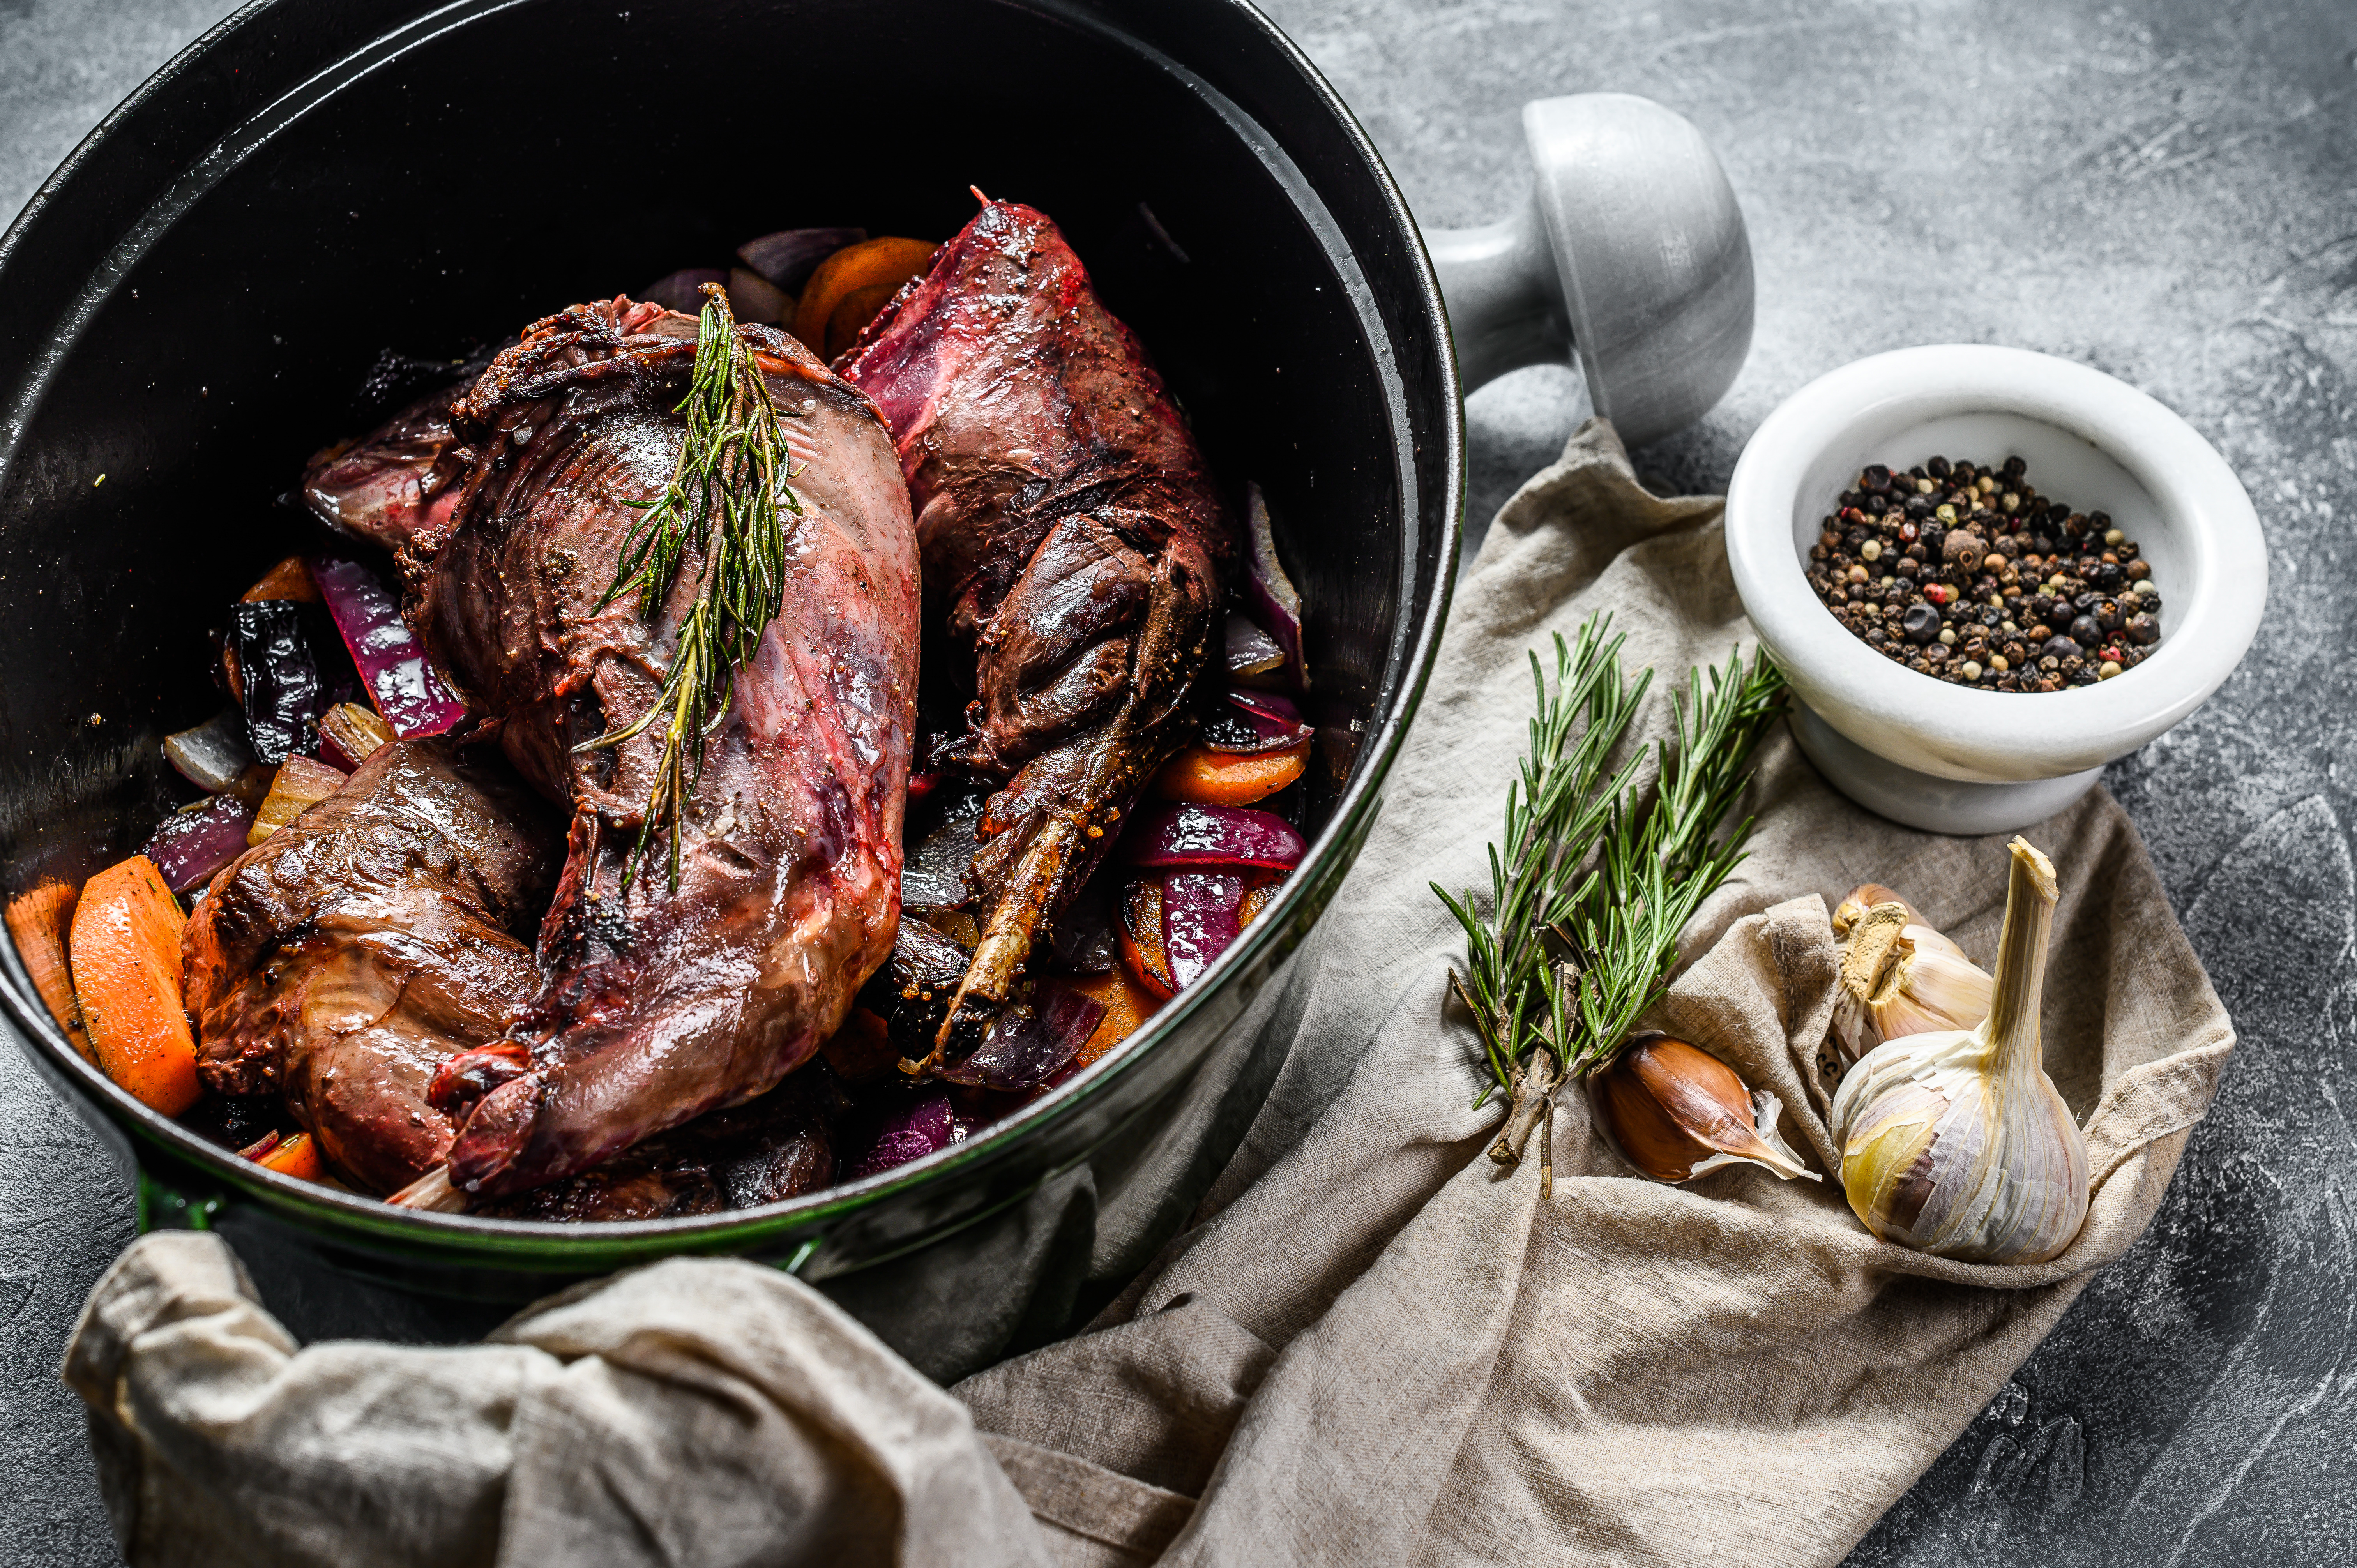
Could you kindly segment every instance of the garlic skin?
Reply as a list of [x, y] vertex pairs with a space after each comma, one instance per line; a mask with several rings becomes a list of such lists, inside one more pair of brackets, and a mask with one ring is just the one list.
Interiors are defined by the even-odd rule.
[[1912, 909], [1894, 896], [1851, 918], [1842, 950], [1841, 984], [1831, 1025], [1836, 1076], [1886, 1040], [1917, 1033], [1973, 1028], [1988, 1015], [1994, 983], [1991, 976], [1972, 963], [1959, 946], [1935, 929], [1921, 923]]
[[1682, 1040], [1658, 1034], [1633, 1037], [1606, 1067], [1590, 1075], [1587, 1082], [1598, 1122], [1631, 1165], [1657, 1180], [1678, 1184], [1731, 1164], [1755, 1164], [1783, 1178], [1821, 1179], [1777, 1133], [1781, 1101], [1771, 1091], [1749, 1091], [1737, 1074], [1716, 1058]]
[[1996, 1263], [2040, 1262], [2060, 1254], [2080, 1232], [2089, 1203], [2089, 1166], [2081, 1131], [2042, 1066], [2039, 1017], [2056, 886], [2051, 863], [2024, 840], [2016, 838], [1990, 1013], [1977, 1027], [1895, 1036], [1871, 1050], [1845, 1076], [1832, 1105], [1832, 1133], [1843, 1151], [1841, 1177], [1852, 1208], [1869, 1231], [1887, 1240], [1959, 1261]]

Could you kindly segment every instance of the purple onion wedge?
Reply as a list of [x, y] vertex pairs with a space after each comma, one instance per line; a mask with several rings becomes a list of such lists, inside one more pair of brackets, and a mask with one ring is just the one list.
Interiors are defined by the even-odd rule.
[[1005, 1090], [1022, 1090], [1039, 1086], [1073, 1058], [1104, 1015], [1104, 1004], [1051, 979], [1038, 986], [1030, 1007], [1012, 1009], [995, 1022], [978, 1047], [963, 1061], [938, 1072], [941, 1079], [958, 1084]]
[[1252, 617], [1284, 652], [1284, 662], [1277, 670], [1252, 678], [1254, 682], [1295, 691], [1307, 690], [1309, 683], [1302, 645], [1301, 596], [1286, 573], [1275, 549], [1271, 521], [1264, 496], [1256, 483], [1248, 486], [1247, 527], [1249, 559], [1245, 585], [1245, 605]]
[[167, 760], [188, 781], [210, 794], [221, 795], [235, 787], [248, 769], [258, 766], [258, 760], [249, 742], [244, 717], [237, 709], [227, 709], [200, 725], [167, 736], [162, 746]]
[[1232, 681], [1281, 677], [1286, 661], [1286, 650], [1254, 620], [1240, 613], [1231, 612], [1225, 622], [1225, 667]]
[[707, 269], [684, 269], [669, 274], [645, 286], [635, 297], [679, 313], [693, 316], [699, 314], [705, 300], [700, 290], [706, 282], [726, 285], [729, 276], [725, 270]]
[[167, 818], [139, 852], [157, 866], [167, 884], [177, 894], [203, 886], [223, 866], [245, 852], [255, 811], [232, 797], [221, 794]]
[[1162, 902], [1163, 940], [1173, 983], [1181, 989], [1200, 977], [1239, 934], [1243, 923], [1241, 910], [1245, 890], [1243, 876], [1232, 870], [1173, 870], [1164, 876]]
[[445, 734], [464, 717], [467, 710], [434, 671], [414, 635], [402, 618], [393, 596], [370, 569], [351, 560], [312, 556], [308, 564], [315, 581], [377, 709], [397, 736], [405, 738]]
[[1254, 808], [1181, 803], [1155, 810], [1133, 824], [1123, 841], [1126, 858], [1136, 865], [1163, 868], [1251, 867], [1288, 870], [1301, 861], [1307, 848], [1301, 834], [1279, 815]]
[[845, 1180], [856, 1180], [927, 1155], [963, 1138], [946, 1091], [937, 1091], [909, 1100], [888, 1112], [873, 1144], [847, 1165]]
[[744, 264], [777, 288], [797, 294], [821, 263], [839, 250], [867, 240], [867, 231], [858, 228], [814, 228], [780, 231], [751, 240], [737, 248], [737, 256]]
[[[1232, 693], [1206, 719], [1200, 738], [1206, 749], [1228, 754], [1253, 755], [1290, 748], [1313, 736], [1314, 728], [1297, 717], [1285, 717], [1246, 699], [1243, 693]], [[1289, 710], [1293, 705], [1276, 698]]]

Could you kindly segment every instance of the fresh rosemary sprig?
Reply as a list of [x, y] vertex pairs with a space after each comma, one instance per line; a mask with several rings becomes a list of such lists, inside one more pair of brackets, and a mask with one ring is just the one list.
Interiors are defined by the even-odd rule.
[[1509, 1129], [1492, 1155], [1511, 1164], [1558, 1085], [1607, 1065], [1639, 1016], [1664, 993], [1680, 931], [1741, 860], [1751, 821], [1717, 830], [1749, 782], [1750, 755], [1782, 710], [1783, 678], [1763, 654], [1691, 675], [1676, 703], [1676, 738], [1657, 746], [1658, 775], [1650, 791], [1636, 785], [1641, 754], [1606, 778], [1650, 681], [1650, 670], [1630, 682], [1620, 667], [1620, 637], [1608, 637], [1609, 618], [1590, 618], [1570, 643], [1557, 636], [1553, 690], [1532, 655], [1537, 705], [1528, 752], [1507, 798], [1503, 854], [1492, 843], [1488, 909], [1432, 886], [1467, 932], [1469, 969], [1453, 982], [1480, 1029], [1495, 1084], [1514, 1096]]
[[686, 431], [673, 476], [660, 498], [646, 503], [622, 542], [614, 582], [599, 601], [600, 609], [635, 590], [643, 619], [658, 618], [691, 547], [703, 562], [696, 596], [678, 628], [671, 667], [656, 702], [635, 722], [576, 746], [577, 752], [617, 746], [662, 720], [663, 746], [623, 884], [627, 885], [656, 832], [669, 830], [671, 888], [679, 885], [683, 804], [701, 778], [705, 743], [729, 715], [735, 673], [750, 659], [782, 602], [786, 539], [780, 509], [800, 516], [802, 505], [790, 482], [794, 474], [765, 379], [738, 336], [724, 289], [707, 283], [689, 389], [678, 410], [686, 415]]

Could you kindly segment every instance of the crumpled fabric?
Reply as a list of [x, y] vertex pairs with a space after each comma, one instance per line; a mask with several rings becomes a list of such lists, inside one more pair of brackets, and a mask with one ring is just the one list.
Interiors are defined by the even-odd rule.
[[[132, 1563], [1835, 1563], [2003, 1385], [2090, 1278], [2141, 1233], [2216, 1086], [2234, 1037], [2125, 813], [2100, 789], [2027, 836], [2054, 857], [2061, 884], [2042, 1021], [2048, 1069], [2085, 1130], [2094, 1187], [2085, 1229], [2049, 1263], [1990, 1267], [1932, 1259], [1871, 1238], [1831, 1180], [1787, 1182], [1742, 1165], [1673, 1187], [1634, 1175], [1566, 1093], [1554, 1122], [1555, 1194], [1540, 1199], [1535, 1159], [1506, 1171], [1485, 1157], [1500, 1119], [1470, 1026], [1447, 992], [1463, 938], [1427, 885], [1479, 888], [1532, 703], [1527, 650], [1609, 610], [1629, 664], [1660, 671], [1639, 728], [1664, 734], [1671, 687], [1747, 640], [1712, 499], [1650, 497], [1599, 421], [1507, 503], [1461, 586], [1429, 692], [1372, 837], [1301, 960], [1306, 997], [1295, 1048], [1254, 1129], [1189, 1226], [1089, 1330], [940, 1390], [801, 1281], [740, 1262], [678, 1259], [565, 1294], [466, 1348], [291, 1343], [213, 1237], [148, 1235], [95, 1287], [65, 1369], [87, 1402], [117, 1530]], [[1649, 1022], [1704, 1047], [1783, 1102], [1782, 1133], [1821, 1173], [1838, 1169], [1817, 1062], [1836, 985], [1828, 904], [1867, 879], [1893, 885], [1984, 964], [1993, 958], [2008, 865], [2000, 841], [1933, 838], [1875, 819], [1827, 787], [1780, 731], [1760, 750], [1751, 855], [1686, 933], [1686, 965]]]

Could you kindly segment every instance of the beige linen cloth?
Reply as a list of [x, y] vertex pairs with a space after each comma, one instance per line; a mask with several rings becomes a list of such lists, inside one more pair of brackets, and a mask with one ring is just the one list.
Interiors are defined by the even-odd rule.
[[[1260, 1120], [1189, 1229], [1088, 1332], [939, 1390], [799, 1280], [742, 1262], [676, 1260], [566, 1294], [463, 1349], [293, 1341], [261, 1310], [224, 1246], [194, 1233], [145, 1237], [95, 1289], [65, 1369], [89, 1403], [108, 1499], [132, 1563], [382, 1564], [1089, 1563], [1835, 1563], [2003, 1384], [2098, 1268], [2121, 1255], [2147, 1223], [2224, 1065], [2233, 1036], [2127, 821], [2102, 790], [2031, 833], [2062, 877], [2043, 1026], [2048, 1065], [2085, 1129], [2095, 1190], [2083, 1233], [2051, 1263], [1991, 1268], [1928, 1259], [1868, 1237], [1834, 1187], [1733, 1166], [1679, 1188], [1633, 1176], [1567, 1095], [1555, 1126], [1555, 1194], [1541, 1202], [1534, 1160], [1506, 1173], [1483, 1157], [1500, 1111], [1471, 1108], [1482, 1079], [1470, 1029], [1444, 998], [1462, 939], [1426, 884], [1479, 886], [1532, 702], [1524, 650], [1609, 608], [1631, 663], [1660, 670], [1642, 723], [1657, 734], [1682, 671], [1746, 639], [1712, 499], [1658, 500], [1639, 489], [1609, 429], [1591, 424], [1505, 507], [1461, 588], [1425, 705], [1372, 837], [1302, 961], [1308, 995], [1294, 1052]], [[1982, 961], [1992, 958], [2007, 865], [1999, 842], [1930, 838], [1870, 817], [1826, 787], [1781, 732], [1763, 749], [1752, 857], [1703, 914], [1658, 1023], [1717, 1053], [1785, 1102], [1784, 1133], [1823, 1170], [1835, 1165], [1814, 1063], [1835, 986], [1827, 901], [1868, 878], [1898, 886]]]

